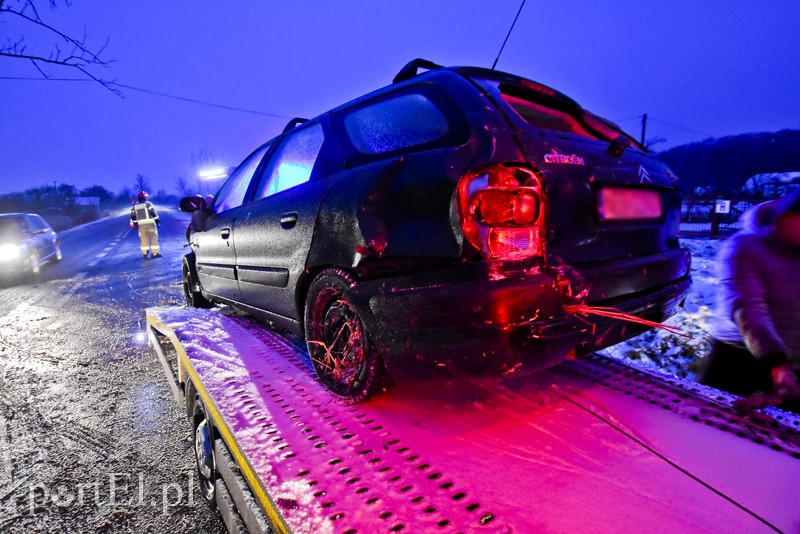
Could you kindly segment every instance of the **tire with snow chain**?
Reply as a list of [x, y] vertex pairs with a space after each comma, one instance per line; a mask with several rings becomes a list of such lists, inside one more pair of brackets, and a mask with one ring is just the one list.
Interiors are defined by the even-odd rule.
[[353, 402], [363, 401], [378, 393], [384, 387], [386, 374], [382, 361], [370, 341], [368, 333], [354, 306], [344, 294], [356, 283], [346, 272], [336, 269], [328, 269], [319, 274], [311, 284], [306, 300], [305, 311], [305, 335], [311, 362], [321, 383], [338, 397]]
[[201, 398], [199, 394], [195, 394], [193, 416], [194, 446], [195, 460], [200, 491], [204, 501], [213, 509], [217, 508], [215, 482], [218, 475], [216, 466], [214, 446], [214, 435], [212, 426]]
[[182, 284], [185, 300], [188, 306], [196, 308], [209, 308], [213, 306], [212, 302], [205, 298], [202, 294], [196, 272], [194, 256], [193, 253], [184, 256], [182, 266]]

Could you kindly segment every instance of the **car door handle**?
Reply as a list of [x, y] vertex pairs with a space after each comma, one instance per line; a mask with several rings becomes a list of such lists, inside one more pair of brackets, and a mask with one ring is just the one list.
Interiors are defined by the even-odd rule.
[[298, 217], [297, 213], [287, 213], [282, 215], [280, 221], [281, 226], [285, 229], [289, 229], [295, 226], [297, 222]]
[[231, 231], [231, 229], [229, 228], [223, 228], [220, 230], [220, 234], [223, 239], [229, 239]]

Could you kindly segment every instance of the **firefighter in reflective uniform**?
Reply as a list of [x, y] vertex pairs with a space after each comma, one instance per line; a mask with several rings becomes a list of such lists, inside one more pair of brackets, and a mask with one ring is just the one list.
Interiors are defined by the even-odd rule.
[[152, 203], [148, 201], [148, 194], [143, 191], [138, 194], [136, 202], [131, 209], [131, 218], [130, 227], [137, 227], [141, 243], [141, 251], [145, 259], [148, 255], [148, 249], [152, 254], [153, 259], [161, 257], [158, 239], [158, 233], [157, 229], [160, 224], [158, 215]]

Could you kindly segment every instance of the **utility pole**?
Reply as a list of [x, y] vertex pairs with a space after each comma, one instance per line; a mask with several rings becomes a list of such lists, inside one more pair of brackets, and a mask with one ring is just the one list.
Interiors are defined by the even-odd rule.
[[642, 114], [641, 131], [641, 144], [644, 145], [645, 143], [645, 138], [647, 119], [647, 113]]

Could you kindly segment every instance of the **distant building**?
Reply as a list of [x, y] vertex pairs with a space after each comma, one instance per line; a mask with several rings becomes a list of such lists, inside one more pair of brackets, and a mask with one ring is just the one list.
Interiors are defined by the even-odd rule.
[[75, 214], [82, 218], [97, 218], [100, 214], [100, 197], [85, 197], [77, 196], [72, 198]]
[[74, 205], [79, 206], [99, 206], [100, 202], [99, 197], [73, 197]]
[[780, 197], [795, 189], [800, 188], [800, 172], [787, 172], [783, 173], [770, 173], [756, 174], [748, 179], [742, 189], [745, 194], [767, 198], [775, 198]]

